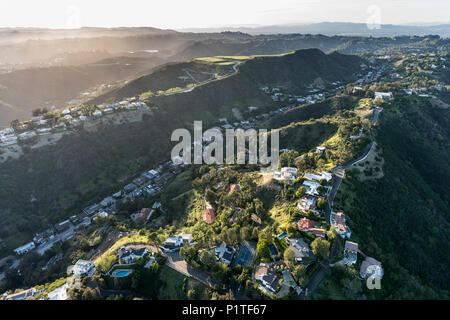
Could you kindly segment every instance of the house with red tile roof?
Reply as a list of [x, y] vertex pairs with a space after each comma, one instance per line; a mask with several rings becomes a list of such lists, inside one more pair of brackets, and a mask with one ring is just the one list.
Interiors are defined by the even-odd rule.
[[240, 185], [238, 184], [232, 184], [230, 187], [229, 194], [232, 194], [234, 192], [239, 192], [240, 190]]
[[313, 235], [317, 237], [325, 238], [325, 230], [319, 228], [315, 228], [316, 224], [315, 222], [305, 217], [301, 219], [300, 219], [298, 223], [298, 227], [300, 231], [303, 231], [309, 234]]
[[306, 230], [306, 232], [313, 235], [317, 237], [324, 238], [325, 238], [325, 231], [324, 229], [316, 228], [313, 228]]
[[298, 227], [300, 231], [306, 231], [310, 229], [315, 227], [315, 222], [305, 217], [301, 219], [300, 219], [298, 223]]
[[277, 292], [279, 287], [279, 279], [276, 274], [276, 272], [272, 265], [266, 263], [262, 263], [258, 266], [257, 266], [255, 271], [254, 278], [257, 280], [261, 281], [264, 287], [273, 292]]
[[214, 210], [210, 208], [211, 209], [206, 209], [203, 215], [202, 214], [202, 219], [209, 224], [211, 224], [215, 219], [216, 215]]
[[135, 218], [135, 221], [142, 221], [146, 220], [149, 216], [151, 212], [151, 209], [149, 208], [142, 208], [137, 214]]

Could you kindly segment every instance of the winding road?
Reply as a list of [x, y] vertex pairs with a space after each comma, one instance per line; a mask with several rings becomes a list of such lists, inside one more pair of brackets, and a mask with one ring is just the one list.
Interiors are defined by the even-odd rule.
[[213, 79], [207, 80], [197, 84], [189, 88], [185, 88], [177, 91], [175, 92], [167, 93], [161, 94], [165, 96], [170, 96], [172, 95], [186, 93], [191, 92], [196, 88], [206, 85], [213, 82], [223, 80], [232, 76], [236, 75], [239, 71], [238, 65], [239, 66], [247, 61], [239, 61], [234, 64], [233, 67], [234, 72], [228, 75], [223, 76], [221, 77], [217, 77]]
[[[332, 209], [334, 199], [345, 175], [345, 170], [358, 163], [365, 160], [370, 152], [374, 145], [373, 137], [372, 140], [362, 155], [356, 159], [346, 164], [337, 166], [332, 170], [335, 177], [333, 185], [327, 198], [327, 204], [325, 212], [325, 218], [327, 222], [331, 224], [330, 220], [330, 216]], [[309, 298], [322, 280], [326, 272], [330, 266], [330, 262], [333, 261], [337, 253], [338, 246], [333, 241], [333, 247], [327, 260], [322, 262], [319, 268], [311, 278], [309, 283], [298, 297], [299, 300], [305, 300]], [[374, 116], [371, 124], [376, 124], [378, 121], [379, 113], [384, 109], [380, 108], [376, 108], [374, 111]]]

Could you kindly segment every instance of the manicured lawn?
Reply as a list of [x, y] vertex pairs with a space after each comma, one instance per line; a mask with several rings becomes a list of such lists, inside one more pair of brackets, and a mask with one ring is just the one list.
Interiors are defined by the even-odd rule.
[[187, 277], [182, 274], [172, 269], [167, 266], [162, 266], [159, 277], [159, 284], [158, 299], [163, 300], [178, 300], [187, 299], [187, 294], [188, 290], [194, 289], [197, 293], [196, 299], [206, 299], [205, 291], [206, 287], [205, 285], [194, 279], [188, 278], [185, 288], [186, 289], [182, 291], [184, 280]]

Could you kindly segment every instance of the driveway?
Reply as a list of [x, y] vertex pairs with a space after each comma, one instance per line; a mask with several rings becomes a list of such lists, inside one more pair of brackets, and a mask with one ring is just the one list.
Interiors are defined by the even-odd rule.
[[170, 253], [162, 253], [167, 258], [166, 265], [175, 270], [189, 277], [191, 277], [203, 283], [208, 286], [213, 287], [218, 287], [219, 283], [212, 278], [209, 273], [197, 269], [188, 264], [186, 261], [181, 258], [178, 251]]

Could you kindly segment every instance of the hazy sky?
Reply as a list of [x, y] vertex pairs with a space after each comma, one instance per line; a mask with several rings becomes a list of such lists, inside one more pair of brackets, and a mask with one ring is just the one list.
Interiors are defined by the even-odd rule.
[[369, 19], [377, 19], [383, 24], [393, 24], [439, 22], [449, 22], [450, 0], [322, 0], [161, 0], [4, 0], [0, 0], [0, 27], [40, 27], [61, 28], [85, 26], [105, 27], [128, 26], [150, 26], [162, 28], [179, 28], [233, 26], [266, 25], [317, 22], [325, 21], [360, 22], [366, 23]]

